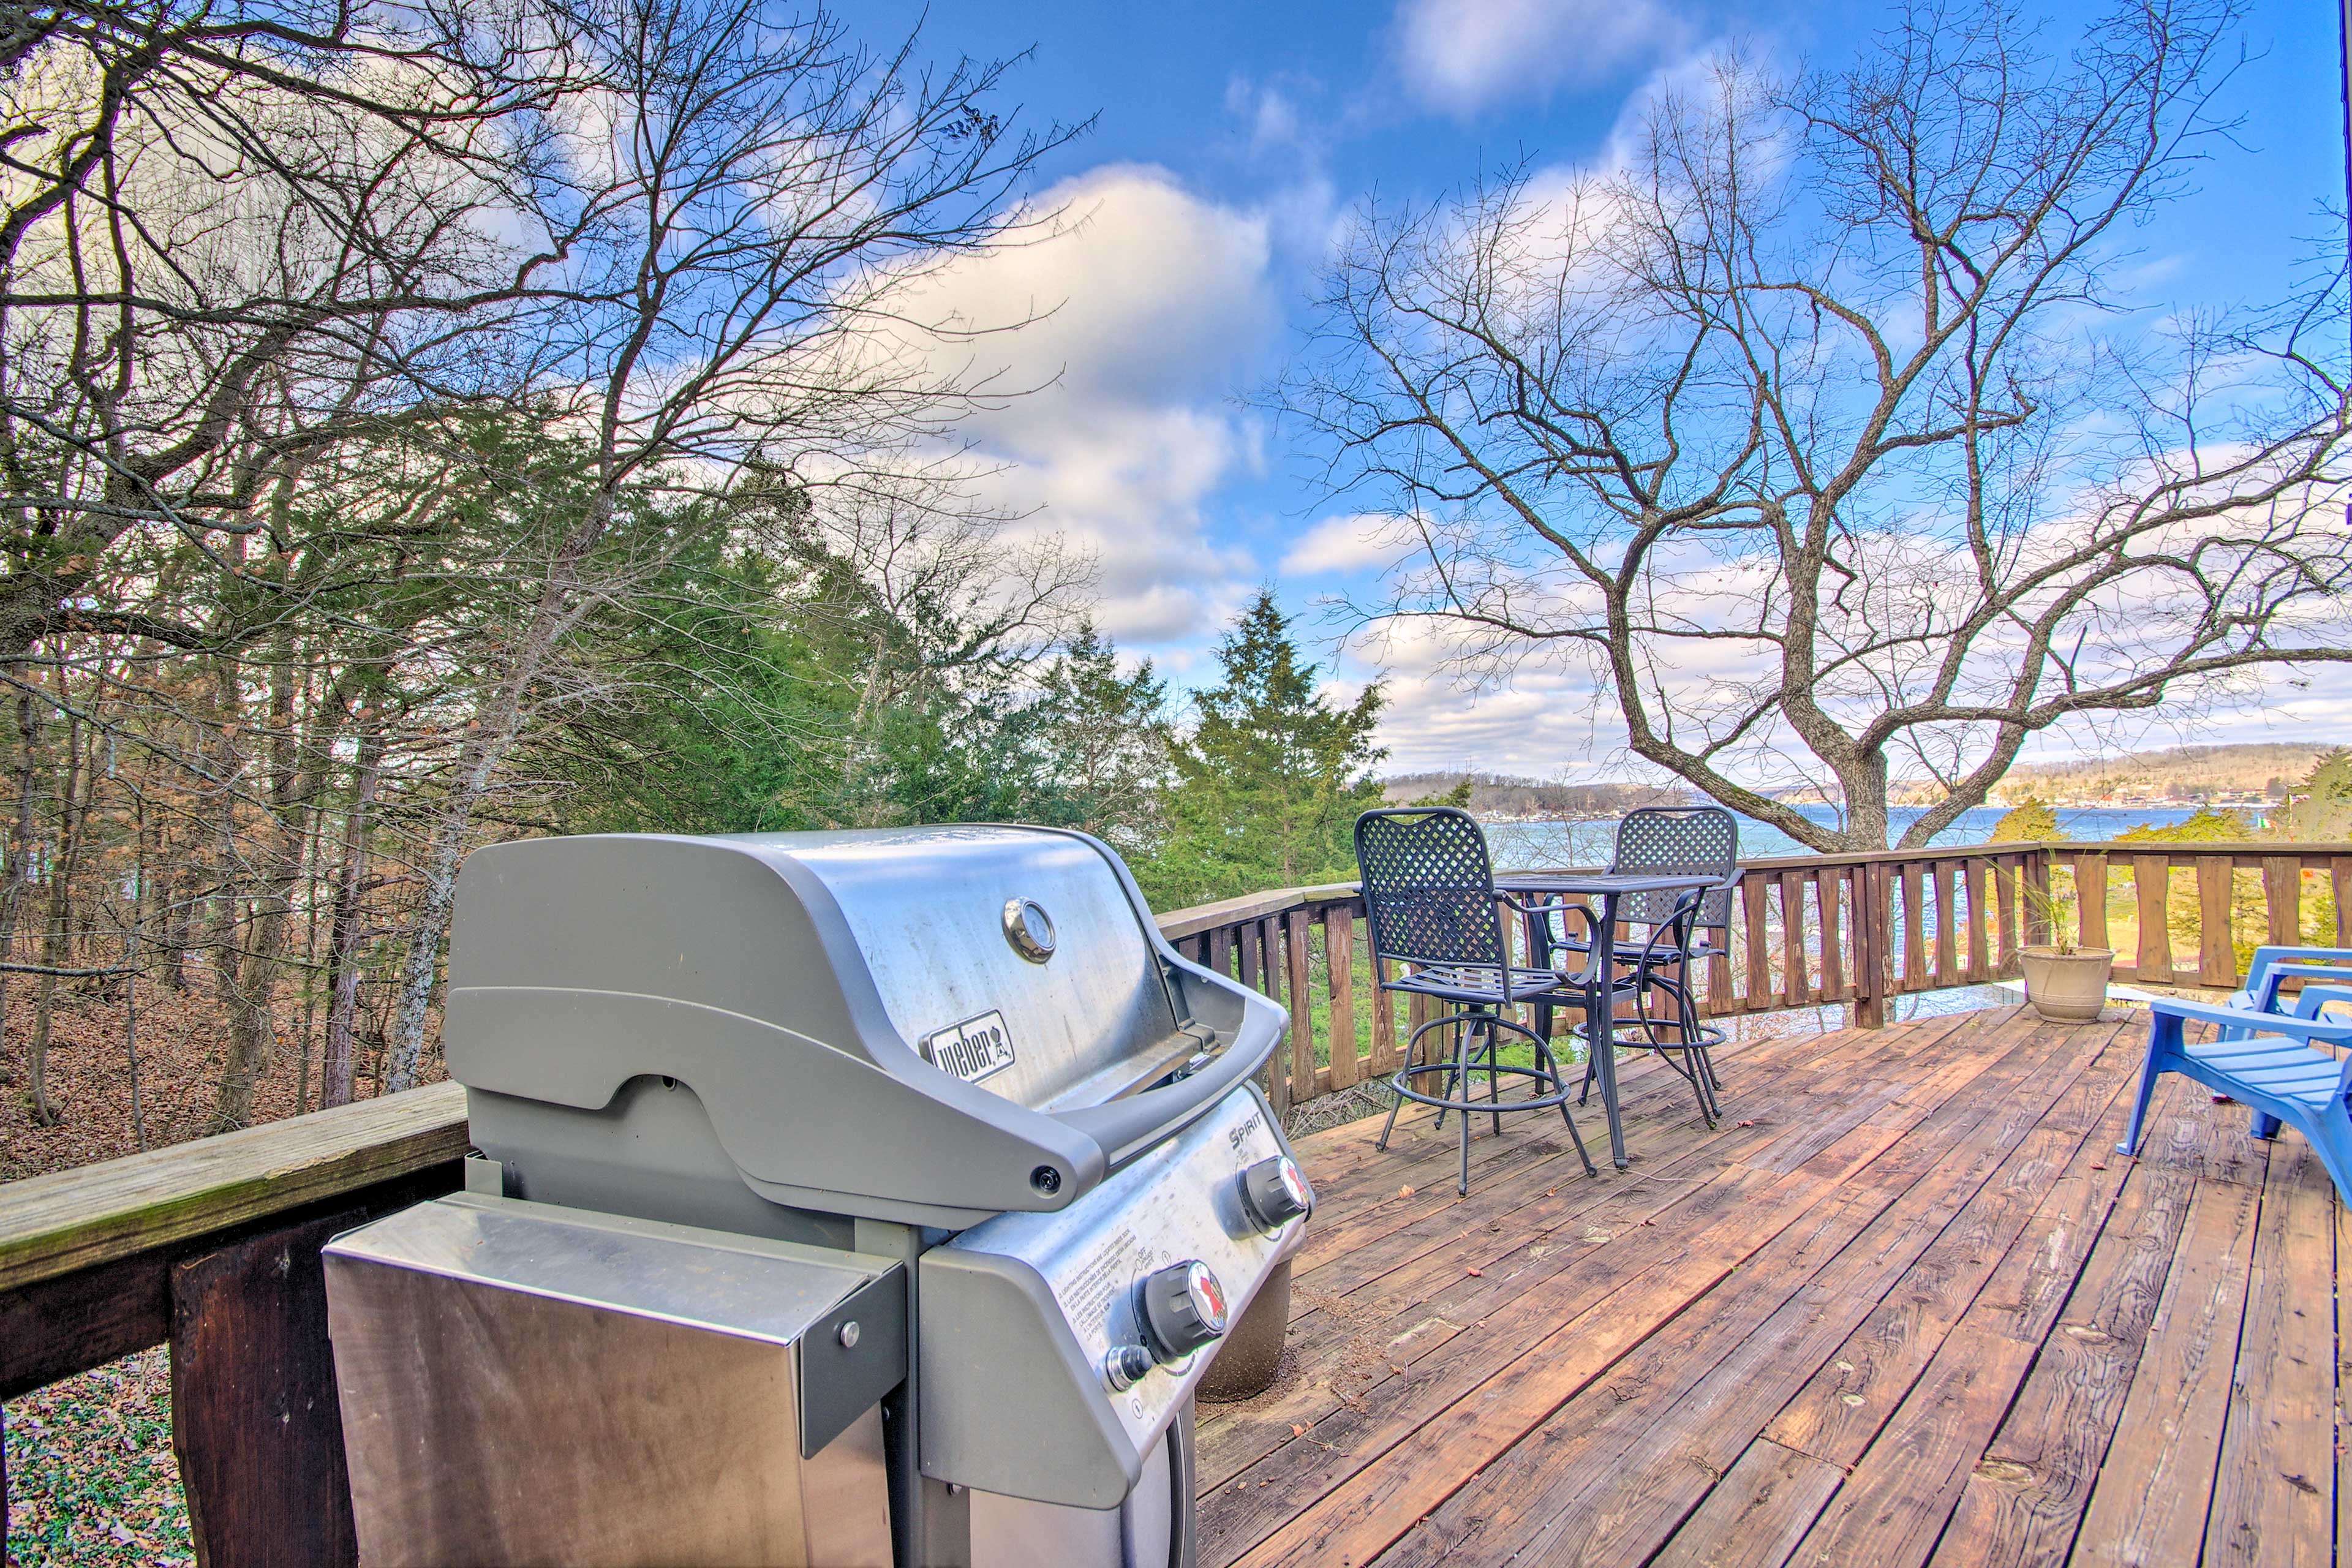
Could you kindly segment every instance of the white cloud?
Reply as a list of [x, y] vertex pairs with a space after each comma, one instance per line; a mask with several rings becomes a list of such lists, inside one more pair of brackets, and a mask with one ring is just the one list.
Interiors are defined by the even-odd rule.
[[1341, 574], [1391, 567], [1418, 548], [1419, 541], [1408, 520], [1388, 513], [1365, 513], [1329, 517], [1297, 537], [1280, 563], [1282, 572], [1301, 575]]
[[1232, 475], [1263, 467], [1257, 424], [1232, 404], [1231, 390], [1257, 373], [1280, 342], [1268, 216], [1201, 199], [1160, 168], [1117, 164], [1091, 171], [1043, 194], [1039, 205], [1066, 214], [1053, 232], [953, 264], [922, 284], [909, 312], [931, 321], [948, 315], [975, 331], [1026, 321], [1027, 325], [931, 353], [968, 355], [976, 375], [996, 374], [1003, 387], [1034, 389], [965, 421], [960, 430], [994, 470], [980, 482], [992, 500], [1029, 515], [1022, 531], [1053, 533], [1093, 553], [1100, 568], [1097, 625], [1120, 642], [1152, 647], [1200, 637], [1226, 618], [1254, 584], [1257, 568], [1248, 552], [1210, 540], [1202, 505]]
[[1393, 47], [1407, 88], [1427, 107], [1465, 118], [1513, 99], [1545, 96], [1556, 89], [1603, 82], [1675, 46], [1686, 33], [1683, 22], [1656, 0], [1402, 0], [1396, 20]]

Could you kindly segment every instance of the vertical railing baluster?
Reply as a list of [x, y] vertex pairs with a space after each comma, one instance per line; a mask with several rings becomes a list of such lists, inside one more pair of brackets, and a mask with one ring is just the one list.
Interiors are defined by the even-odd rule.
[[1289, 910], [1284, 920], [1286, 940], [1287, 999], [1291, 1018], [1291, 1071], [1293, 1101], [1315, 1098], [1318, 1092], [1316, 1050], [1312, 1029], [1309, 941], [1309, 921], [1307, 910], [1303, 908]]
[[1767, 904], [1769, 879], [1760, 871], [1745, 874], [1739, 884], [1747, 936], [1747, 969], [1742, 1006], [1745, 1011], [1759, 1011], [1772, 1008], [1774, 992], [1768, 945]]
[[2330, 879], [2335, 921], [2334, 943], [2338, 946], [2352, 947], [2352, 857], [2334, 857], [2327, 863]]
[[1821, 1001], [1835, 1003], [1843, 1000], [1845, 994], [1843, 956], [1840, 947], [1840, 903], [1845, 874], [1843, 868], [1815, 872], [1812, 879], [1820, 928], [1819, 936], [1822, 978]]
[[2233, 870], [2229, 853], [2205, 854], [2197, 866], [2200, 931], [2199, 985], [2213, 989], [2234, 989], [2239, 978], [2232, 927]]
[[1351, 905], [1331, 905], [1323, 911], [1323, 922], [1328, 974], [1328, 1013], [1327, 1031], [1329, 1044], [1330, 1087], [1335, 1090], [1353, 1086], [1360, 1079], [1360, 1059], [1357, 1047], [1352, 934], [1354, 916]]
[[1961, 877], [1965, 885], [1968, 942], [1967, 978], [1970, 984], [1981, 984], [1991, 979], [1993, 965], [1990, 946], [1987, 890], [1989, 862], [1982, 857], [1970, 856], [1961, 863]]
[[1925, 862], [1912, 861], [1900, 864], [1897, 868], [1901, 878], [1904, 916], [1904, 971], [1898, 990], [1907, 993], [1927, 989], [1926, 922], [1924, 900]]
[[1783, 984], [1782, 994], [1787, 1007], [1804, 1006], [1809, 995], [1809, 966], [1804, 941], [1804, 876], [1799, 871], [1783, 871], [1779, 879], [1781, 892]]
[[2168, 915], [2170, 874], [2166, 855], [2134, 855], [2132, 862], [2137, 931], [2137, 980], [2145, 984], [2171, 984], [2173, 975]]
[[2018, 955], [2020, 942], [2018, 886], [2024, 873], [2026, 857], [2000, 857], [1994, 864], [1995, 893], [2000, 949], [1997, 960], [1997, 973], [2004, 978], [2016, 976], [2021, 972]]
[[1954, 985], [1958, 979], [1956, 952], [1955, 868], [1949, 860], [1938, 859], [1931, 862], [1935, 906], [1935, 952], [1934, 984], [1939, 988]]
[[2261, 866], [2267, 918], [2268, 942], [2278, 945], [2290, 945], [2301, 943], [2301, 869], [2298, 858], [2291, 856], [2265, 856]]
[[2078, 944], [2084, 949], [2112, 949], [2107, 917], [2108, 857], [2104, 851], [2086, 851], [2074, 856]]

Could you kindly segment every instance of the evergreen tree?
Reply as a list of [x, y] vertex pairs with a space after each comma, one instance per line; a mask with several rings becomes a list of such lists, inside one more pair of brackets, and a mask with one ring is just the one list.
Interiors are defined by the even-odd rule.
[[1987, 840], [1991, 843], [2052, 841], [2062, 839], [2065, 837], [2051, 806], [2037, 797], [2030, 796], [2011, 808], [1996, 822]]
[[1304, 662], [1270, 591], [1262, 591], [1219, 645], [1223, 680], [1198, 697], [1199, 722], [1171, 753], [1176, 781], [1167, 804], [1168, 835], [1160, 853], [1138, 873], [1157, 907], [1177, 907], [1269, 889], [1346, 879], [1353, 874], [1352, 826], [1357, 815], [1381, 803], [1382, 787], [1369, 771], [1385, 753], [1371, 739], [1384, 697], [1377, 682], [1343, 708], [1328, 703], [1316, 687], [1317, 666]]
[[1045, 671], [1040, 693], [1007, 727], [1032, 771], [1033, 797], [1024, 815], [1033, 820], [1080, 829], [1104, 838], [1130, 859], [1149, 860], [1166, 831], [1163, 812], [1171, 765], [1172, 730], [1167, 710], [1166, 686], [1147, 659], [1130, 675], [1121, 675], [1113, 645], [1087, 624]]
[[2332, 747], [2317, 756], [2311, 773], [2292, 790], [2290, 805], [2273, 816], [2273, 837], [2302, 842], [2337, 840], [2352, 836], [2352, 748]]

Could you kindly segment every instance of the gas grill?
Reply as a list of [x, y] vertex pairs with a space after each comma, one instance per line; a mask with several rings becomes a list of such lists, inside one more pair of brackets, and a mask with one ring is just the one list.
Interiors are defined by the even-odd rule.
[[502, 844], [476, 852], [459, 878], [444, 1036], [450, 1073], [467, 1086], [473, 1142], [465, 1190], [347, 1233], [326, 1249], [330, 1313], [362, 1555], [369, 1563], [1183, 1563], [1192, 1561], [1192, 1394], [1225, 1331], [1298, 1243], [1312, 1197], [1253, 1080], [1286, 1026], [1274, 1003], [1170, 949], [1117, 856], [1087, 836], [1037, 827], [957, 827], [807, 835], [580, 837]]

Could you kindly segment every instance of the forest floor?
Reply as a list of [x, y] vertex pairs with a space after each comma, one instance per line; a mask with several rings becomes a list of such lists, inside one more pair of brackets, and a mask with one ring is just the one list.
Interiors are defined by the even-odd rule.
[[[8, 976], [0, 1069], [0, 1182], [81, 1166], [141, 1151], [177, 1143], [210, 1131], [228, 1047], [228, 1031], [208, 973], [193, 963], [184, 993], [142, 980], [136, 992], [139, 1097], [134, 1116], [123, 995], [61, 989], [52, 1022], [47, 1089], [61, 1120], [47, 1128], [34, 1125], [26, 1076], [26, 1054], [37, 993], [30, 977]], [[185, 1503], [171, 1444], [168, 1352], [160, 1347], [12, 1400], [5, 1407], [7, 1518], [5, 1561], [9, 1568], [96, 1563], [180, 1568], [194, 1562]], [[255, 1097], [257, 1122], [295, 1115], [305, 1075], [315, 1100], [318, 1072], [315, 1043], [304, 1063], [302, 1007], [291, 999], [279, 1007], [277, 1047]]]
[[[5, 1048], [0, 1051], [0, 1181], [22, 1178], [138, 1152], [142, 1147], [157, 1148], [205, 1135], [211, 1128], [228, 1047], [228, 1028], [207, 973], [192, 963], [189, 987], [180, 992], [142, 980], [137, 988], [138, 1103], [134, 1113], [122, 989], [110, 998], [62, 985], [53, 1017], [47, 1068], [48, 1099], [61, 1115], [55, 1126], [38, 1127], [34, 1122], [26, 1063], [37, 993], [31, 976], [9, 976], [5, 1005]], [[296, 1113], [300, 1007], [281, 1005], [277, 1048], [257, 1092], [255, 1121], [274, 1121]], [[316, 1062], [309, 1065], [315, 1097]]]

